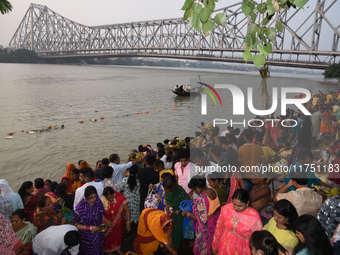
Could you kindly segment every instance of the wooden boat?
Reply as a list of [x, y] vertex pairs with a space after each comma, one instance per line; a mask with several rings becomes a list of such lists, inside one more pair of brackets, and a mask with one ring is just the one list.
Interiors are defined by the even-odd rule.
[[[178, 96], [197, 96], [201, 94], [201, 91], [197, 90], [196, 88], [189, 85], [182, 85], [178, 88], [174, 88], [174, 90], [172, 92]], [[178, 89], [182, 87], [184, 89]]]
[[331, 80], [325, 80], [323, 81], [318, 81], [317, 84], [324, 85], [340, 85], [339, 81], [335, 80], [329, 81]]

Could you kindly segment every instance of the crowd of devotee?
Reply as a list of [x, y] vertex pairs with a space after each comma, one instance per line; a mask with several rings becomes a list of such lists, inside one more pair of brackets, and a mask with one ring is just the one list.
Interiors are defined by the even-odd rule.
[[[243, 130], [230, 126], [224, 131], [203, 122], [193, 137], [167, 139], [154, 145], [136, 145], [128, 156], [116, 154], [98, 155], [101, 159], [96, 162], [75, 159], [75, 164], [65, 162], [65, 173], [59, 181], [39, 178], [23, 182], [19, 190], [15, 193], [6, 180], [0, 180], [0, 254], [40, 255], [79, 254], [181, 254], [290, 255], [340, 255], [340, 145], [339, 133], [340, 113], [340, 89], [325, 94], [319, 91], [304, 106], [312, 115], [305, 115], [299, 110], [287, 109], [286, 116], [256, 116], [252, 124]], [[264, 122], [267, 118], [278, 119], [274, 122]], [[129, 241], [133, 244], [127, 248], [122, 246]], [[121, 162], [121, 158], [129, 157], [125, 163]]]

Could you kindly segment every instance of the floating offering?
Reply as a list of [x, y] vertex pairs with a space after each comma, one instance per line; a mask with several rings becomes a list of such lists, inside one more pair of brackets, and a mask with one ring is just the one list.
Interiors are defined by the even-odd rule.
[[51, 129], [52, 127], [53, 126], [48, 126], [48, 129]]
[[173, 108], [173, 110], [178, 110], [178, 108]]
[[[105, 117], [101, 117], [102, 121], [104, 118]], [[117, 116], [116, 115], [116, 117], [117, 117]]]
[[146, 111], [145, 114], [148, 114], [149, 112], [150, 111]]
[[78, 122], [81, 123], [83, 123], [83, 121]]

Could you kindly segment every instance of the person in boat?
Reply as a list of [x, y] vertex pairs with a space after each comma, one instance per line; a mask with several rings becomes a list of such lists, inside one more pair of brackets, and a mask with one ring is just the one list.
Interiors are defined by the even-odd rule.
[[178, 90], [180, 92], [184, 92], [183, 85], [181, 85]]
[[176, 91], [174, 92], [177, 92], [179, 91], [179, 88], [177, 84], [174, 90]]

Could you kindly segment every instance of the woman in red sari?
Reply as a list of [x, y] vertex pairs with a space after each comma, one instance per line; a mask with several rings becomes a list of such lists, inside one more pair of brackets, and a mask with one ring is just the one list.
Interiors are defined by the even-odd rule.
[[22, 200], [24, 205], [24, 209], [27, 210], [27, 216], [26, 220], [32, 222], [30, 223], [34, 223], [34, 212], [38, 204], [38, 199], [36, 196], [32, 195], [33, 191], [34, 191], [33, 182], [29, 181], [25, 181], [21, 186], [18, 192], [21, 197]]
[[126, 214], [127, 221], [126, 224], [126, 229], [128, 233], [131, 227], [130, 216], [130, 211], [128, 206], [128, 202], [124, 196], [120, 193], [113, 190], [112, 187], [106, 187], [103, 192], [103, 196], [101, 199], [103, 203], [105, 209], [104, 220], [108, 227], [108, 230], [105, 235], [104, 244], [104, 253], [111, 253], [115, 251], [119, 254], [124, 254], [120, 249], [123, 239], [125, 228], [125, 219], [124, 215]]
[[67, 187], [67, 193], [71, 193], [72, 191], [72, 184], [73, 186], [71, 179], [72, 178], [70, 178], [65, 175], [64, 175], [61, 179], [60, 183], [64, 183]]

